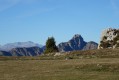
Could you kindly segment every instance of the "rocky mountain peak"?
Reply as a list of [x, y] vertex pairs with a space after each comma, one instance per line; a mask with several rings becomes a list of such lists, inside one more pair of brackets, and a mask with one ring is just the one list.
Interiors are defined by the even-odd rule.
[[75, 38], [83, 37], [79, 34], [76, 34], [72, 37]]
[[[81, 50], [85, 50], [83, 49], [85, 46], [85, 49], [92, 49], [96, 49], [98, 45], [97, 44], [94, 46], [91, 44], [96, 44], [94, 43], [87, 43], [89, 44], [86, 46], [87, 42], [84, 41], [83, 37], [79, 34], [75, 34], [72, 39], [71, 39], [67, 42], [60, 43], [60, 44], [58, 45], [59, 51], [64, 52], [70, 51]], [[90, 46], [88, 48], [86, 47], [88, 46]], [[93, 48], [94, 47], [96, 48]], [[91, 46], [91, 48], [90, 47]]]
[[71, 40], [69, 40], [69, 42], [73, 40], [74, 42], [74, 39], [77, 43], [80, 42], [84, 41], [82, 36], [78, 34], [76, 34], [76, 36], [75, 34]]

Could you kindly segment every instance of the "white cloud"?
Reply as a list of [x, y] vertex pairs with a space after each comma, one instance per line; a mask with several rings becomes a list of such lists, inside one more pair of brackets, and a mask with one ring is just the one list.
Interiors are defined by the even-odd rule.
[[115, 0], [110, 0], [112, 7], [115, 13], [115, 14], [119, 16], [119, 7], [117, 3], [119, 1]]
[[16, 4], [20, 2], [20, 0], [0, 0], [0, 12], [10, 8], [16, 5]]
[[29, 4], [33, 3], [37, 1], [41, 1], [39, 0], [20, 0], [21, 2], [25, 4]]
[[5, 10], [11, 8], [20, 3], [25, 4], [31, 4], [39, 0], [0, 0], [0, 12]]
[[[40, 14], [48, 12], [53, 11], [59, 7], [49, 7], [51, 8], [47, 7], [42, 8], [44, 7], [40, 8], [41, 7], [32, 7], [34, 8], [30, 8], [22, 11], [18, 11], [20, 12], [16, 14], [16, 18], [21, 18], [28, 17]], [[0, 0], [0, 12], [5, 11], [3, 10], [7, 10], [14, 7], [19, 4], [23, 4], [23, 5], [29, 4], [33, 4], [37, 2], [43, 3], [41, 2], [44, 0]], [[53, 1], [51, 0], [45, 0], [48, 1]], [[28, 5], [28, 6], [29, 6], [30, 5]]]
[[37, 9], [34, 9], [21, 13], [17, 16], [15, 17], [18, 18], [23, 18], [32, 16], [44, 13], [52, 11], [56, 9], [57, 8], [41, 8]]

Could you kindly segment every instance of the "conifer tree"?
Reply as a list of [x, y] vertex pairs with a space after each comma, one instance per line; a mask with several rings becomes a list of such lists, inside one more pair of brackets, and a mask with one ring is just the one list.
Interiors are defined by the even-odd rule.
[[46, 48], [45, 53], [47, 53], [58, 52], [58, 47], [57, 49], [56, 43], [54, 37], [48, 37], [48, 40], [46, 42]]

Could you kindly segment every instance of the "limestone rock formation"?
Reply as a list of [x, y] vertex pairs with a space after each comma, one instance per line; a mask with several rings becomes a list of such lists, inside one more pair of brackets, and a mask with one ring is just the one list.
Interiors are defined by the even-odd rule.
[[118, 48], [119, 46], [119, 29], [114, 29], [110, 28], [108, 29], [104, 29], [106, 30], [102, 31], [101, 38], [98, 48], [98, 49], [111, 48]]

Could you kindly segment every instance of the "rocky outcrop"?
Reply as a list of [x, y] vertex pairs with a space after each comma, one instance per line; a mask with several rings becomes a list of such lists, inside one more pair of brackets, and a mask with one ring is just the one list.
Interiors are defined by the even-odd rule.
[[32, 47], [28, 48], [15, 48], [11, 50], [8, 52], [4, 51], [0, 51], [0, 55], [3, 56], [39, 56], [42, 52], [43, 54], [43, 50], [41, 48], [37, 47]]
[[72, 39], [67, 42], [60, 43], [58, 46], [59, 51], [64, 52], [70, 51], [81, 50], [86, 50], [93, 49], [97, 49], [98, 46], [99, 45], [94, 42], [89, 42], [89, 43], [84, 41], [84, 40], [81, 35], [77, 34], [75, 35], [74, 35]]
[[100, 42], [98, 48], [98, 49], [111, 48], [118, 48], [119, 46], [119, 29], [114, 29], [110, 28], [108, 29], [104, 29], [106, 30], [102, 31]]

